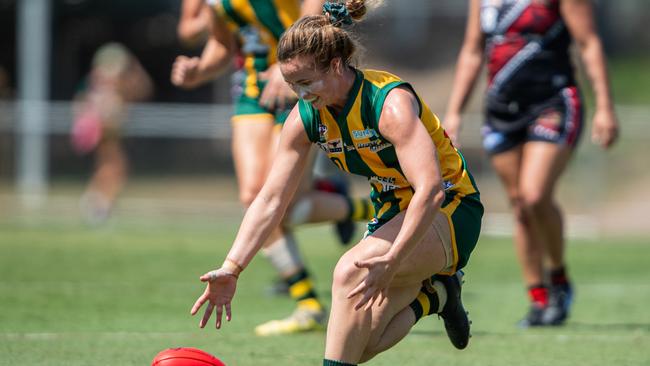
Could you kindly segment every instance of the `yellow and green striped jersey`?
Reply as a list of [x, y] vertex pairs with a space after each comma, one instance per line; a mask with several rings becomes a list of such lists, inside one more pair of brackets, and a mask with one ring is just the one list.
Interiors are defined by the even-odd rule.
[[442, 208], [453, 211], [463, 197], [479, 199], [478, 190], [460, 152], [454, 148], [441, 126], [440, 122], [409, 84], [387, 72], [371, 70], [355, 70], [356, 76], [349, 98], [342, 112], [336, 118], [327, 108], [316, 110], [310, 103], [299, 100], [299, 110], [302, 121], [310, 140], [318, 145], [340, 169], [368, 178], [371, 188], [370, 196], [375, 208], [376, 216], [368, 226], [370, 233], [408, 207], [414, 191], [403, 173], [393, 145], [379, 133], [378, 124], [385, 99], [389, 92], [396, 87], [405, 86], [411, 89], [418, 100], [420, 109], [419, 117], [427, 129], [437, 151], [446, 197]]
[[221, 18], [225, 19], [230, 30], [237, 35], [241, 44], [241, 49], [245, 59], [245, 68], [251, 71], [263, 71], [276, 62], [276, 50], [279, 39], [283, 32], [300, 17], [300, 0], [207, 0]]

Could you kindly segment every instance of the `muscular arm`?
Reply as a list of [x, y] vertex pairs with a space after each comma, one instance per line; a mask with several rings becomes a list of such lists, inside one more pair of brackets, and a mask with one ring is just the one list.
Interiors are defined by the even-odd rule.
[[444, 198], [444, 192], [442, 188], [442, 180], [435, 146], [428, 132], [418, 115], [418, 104], [412, 92], [405, 88], [396, 88], [390, 92], [386, 99], [379, 123], [379, 131], [394, 145], [401, 168], [415, 192], [410, 202], [401, 228], [390, 250], [387, 255], [398, 262], [407, 256], [422, 238], [433, 221], [435, 214], [439, 209]]
[[224, 20], [214, 11], [210, 10], [210, 30], [211, 36], [201, 56], [201, 62], [199, 65], [199, 69], [204, 80], [211, 80], [215, 78], [227, 69], [236, 49], [236, 44], [234, 36], [227, 27]]
[[210, 28], [211, 34], [210, 38], [207, 43], [200, 58], [196, 57], [178, 56], [175, 61], [172, 67], [171, 79], [173, 84], [185, 88], [194, 88], [206, 82], [214, 79], [227, 69], [229, 65], [236, 48], [236, 45], [234, 36], [227, 27], [223, 19], [215, 12], [210, 9], [211, 24]]
[[579, 49], [582, 60], [585, 65], [596, 99], [596, 111], [594, 117], [592, 140], [606, 149], [615, 141], [618, 133], [618, 122], [614, 111], [606, 65], [606, 60], [603, 50], [601, 41], [595, 29], [592, 1], [586, 0], [562, 0], [560, 12], [569, 30]]
[[465, 35], [462, 47], [458, 57], [455, 75], [447, 107], [446, 115], [444, 119], [446, 130], [456, 145], [461, 123], [460, 115], [473, 88], [482, 66], [484, 47], [484, 38], [480, 26], [480, 0], [472, 0], [470, 5]]
[[183, 0], [182, 3], [180, 19], [177, 28], [177, 36], [181, 42], [188, 46], [195, 46], [205, 38], [208, 32], [210, 19], [210, 9], [205, 4], [205, 0]]
[[264, 186], [247, 211], [236, 238], [227, 258], [234, 261], [244, 268], [250, 262], [255, 254], [261, 247], [273, 229], [279, 225], [298, 186], [308, 160], [303, 157], [308, 155], [311, 144], [304, 129], [298, 110], [297, 105], [292, 111], [284, 125], [281, 136], [279, 150]]

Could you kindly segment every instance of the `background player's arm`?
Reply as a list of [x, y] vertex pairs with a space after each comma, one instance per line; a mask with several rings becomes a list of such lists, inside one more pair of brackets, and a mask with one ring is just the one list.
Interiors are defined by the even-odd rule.
[[461, 124], [461, 113], [475, 84], [478, 75], [482, 67], [484, 48], [484, 39], [480, 25], [480, 0], [472, 0], [470, 5], [464, 40], [458, 58], [455, 75], [450, 95], [444, 120], [444, 126], [453, 143], [458, 146], [458, 136], [460, 132]]
[[323, 5], [325, 1], [323, 0], [303, 0], [302, 4], [301, 5], [301, 18], [302, 16], [311, 15], [317, 15], [322, 14], [323, 10]]
[[177, 35], [180, 41], [185, 45], [190, 47], [195, 46], [204, 41], [208, 34], [210, 18], [210, 8], [205, 4], [205, 0], [183, 0], [182, 2], [180, 19], [177, 28]]
[[195, 57], [179, 56], [175, 61], [172, 70], [171, 80], [174, 85], [185, 88], [193, 88], [215, 78], [225, 71], [229, 66], [237, 47], [235, 37], [228, 28], [224, 20], [214, 11], [210, 10], [210, 37], [202, 53], [201, 57]]
[[[261, 74], [259, 79], [268, 81], [260, 97], [259, 105], [272, 110], [278, 109], [282, 110], [294, 103], [298, 97], [295, 94], [289, 87], [284, 80], [277, 63]], [[303, 0], [301, 7], [301, 16], [310, 15], [317, 15], [322, 14], [324, 0]]]
[[580, 54], [593, 88], [596, 100], [596, 109], [593, 122], [592, 138], [593, 142], [605, 148], [611, 146], [615, 141], [618, 135], [618, 122], [614, 111], [606, 65], [606, 60], [601, 41], [596, 31], [596, 27], [594, 23], [593, 4], [588, 0], [562, 0], [561, 5], [561, 14], [572, 36], [580, 50]]

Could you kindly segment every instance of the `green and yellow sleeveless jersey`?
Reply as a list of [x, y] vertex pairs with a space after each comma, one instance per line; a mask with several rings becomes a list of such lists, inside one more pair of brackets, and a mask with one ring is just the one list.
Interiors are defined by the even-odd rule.
[[221, 18], [226, 20], [227, 26], [238, 37], [244, 59], [244, 66], [247, 76], [245, 92], [248, 97], [255, 98], [259, 93], [256, 77], [256, 72], [263, 71], [276, 62], [276, 50], [279, 39], [283, 32], [300, 17], [300, 0], [207, 0], [212, 8]]
[[340, 169], [366, 177], [371, 185], [371, 199], [375, 208], [376, 217], [367, 225], [370, 233], [407, 208], [414, 193], [414, 189], [405, 177], [392, 144], [381, 135], [378, 126], [385, 98], [391, 90], [399, 86], [406, 86], [414, 93], [419, 103], [420, 112], [419, 116], [429, 133], [437, 151], [446, 196], [442, 209], [450, 217], [463, 198], [479, 201], [479, 193], [461, 153], [453, 147], [438, 119], [416, 93], [410, 85], [390, 73], [372, 70], [355, 70], [356, 78], [350, 93], [350, 97], [342, 112], [335, 118], [327, 108], [316, 110], [310, 103], [299, 100], [299, 112], [306, 131], [311, 141], [317, 144]]

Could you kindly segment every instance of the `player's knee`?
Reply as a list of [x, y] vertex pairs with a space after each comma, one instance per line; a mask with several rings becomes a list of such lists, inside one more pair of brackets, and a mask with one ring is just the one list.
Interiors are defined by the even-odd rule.
[[354, 258], [348, 255], [344, 255], [337, 264], [334, 270], [332, 284], [332, 289], [333, 297], [342, 292], [344, 297], [350, 292], [357, 283], [355, 279], [361, 276], [361, 271], [354, 263]]
[[242, 187], [240, 190], [239, 195], [239, 199], [241, 204], [246, 207], [250, 206], [255, 198], [259, 192], [259, 188], [257, 187], [250, 187], [246, 188]]
[[537, 191], [529, 191], [521, 194], [520, 203], [521, 209], [525, 214], [530, 215], [538, 215], [542, 213], [547, 203], [547, 199], [541, 192]]
[[526, 222], [526, 213], [524, 209], [523, 203], [520, 196], [518, 195], [510, 195], [509, 200], [510, 200], [510, 204], [512, 208], [515, 219], [520, 222]]

